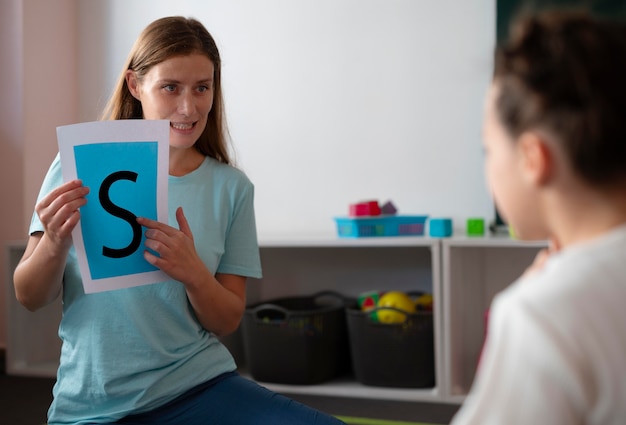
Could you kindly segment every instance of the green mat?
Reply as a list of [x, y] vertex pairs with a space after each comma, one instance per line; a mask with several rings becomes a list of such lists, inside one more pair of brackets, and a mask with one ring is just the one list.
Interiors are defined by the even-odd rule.
[[341, 416], [335, 416], [344, 422], [349, 425], [441, 425], [437, 424], [418, 422], [413, 422], [401, 421], [389, 420], [366, 418], [355, 417]]

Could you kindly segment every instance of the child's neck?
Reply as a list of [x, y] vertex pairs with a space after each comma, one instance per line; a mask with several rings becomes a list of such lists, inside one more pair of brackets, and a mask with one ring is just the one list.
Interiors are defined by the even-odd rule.
[[563, 247], [585, 242], [600, 236], [626, 223], [626, 187], [618, 189], [599, 189], [580, 188], [566, 192], [566, 196], [555, 196], [545, 208], [549, 215], [549, 225], [555, 237]]

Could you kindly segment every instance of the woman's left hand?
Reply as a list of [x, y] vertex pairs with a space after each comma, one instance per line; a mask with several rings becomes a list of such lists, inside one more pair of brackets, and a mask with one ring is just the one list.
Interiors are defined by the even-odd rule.
[[[144, 258], [151, 264], [157, 267], [174, 279], [181, 282], [185, 287], [190, 303], [199, 321], [204, 328], [218, 335], [226, 335], [236, 330], [239, 325], [245, 306], [245, 277], [229, 274], [218, 274], [214, 276], [201, 260], [196, 251], [192, 232], [181, 207], [176, 210], [176, 219], [180, 229], [176, 229], [168, 225], [146, 218], [137, 218], [138, 223], [147, 228], [145, 245], [148, 249], [144, 253]], [[158, 254], [153, 254], [150, 249]]]
[[195, 277], [204, 275], [199, 270], [204, 269], [206, 274], [206, 267], [197, 254], [192, 233], [181, 206], [176, 211], [176, 219], [179, 226], [178, 230], [166, 224], [143, 217], [138, 217], [137, 222], [148, 229], [145, 233], [146, 237], [145, 246], [159, 255], [156, 255], [148, 250], [144, 251], [144, 258], [151, 264], [160, 269], [174, 279], [186, 284]]

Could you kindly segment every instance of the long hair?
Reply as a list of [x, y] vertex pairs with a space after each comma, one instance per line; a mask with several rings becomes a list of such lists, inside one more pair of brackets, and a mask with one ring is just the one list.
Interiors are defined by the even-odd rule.
[[214, 95], [212, 108], [208, 116], [207, 124], [203, 132], [195, 144], [195, 148], [205, 155], [227, 164], [231, 163], [227, 138], [228, 133], [225, 117], [221, 83], [221, 61], [219, 51], [213, 38], [203, 25], [195, 19], [176, 16], [161, 18], [148, 25], [139, 36], [133, 46], [110, 99], [104, 109], [101, 118], [105, 120], [128, 119], [143, 119], [142, 104], [132, 96], [127, 85], [125, 76], [128, 69], [134, 71], [140, 81], [152, 67], [175, 56], [184, 56], [197, 53], [205, 55], [214, 65], [213, 87]]

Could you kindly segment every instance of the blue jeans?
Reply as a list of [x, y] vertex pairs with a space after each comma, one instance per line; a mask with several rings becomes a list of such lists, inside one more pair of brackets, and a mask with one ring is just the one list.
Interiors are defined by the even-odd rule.
[[275, 425], [335, 425], [344, 424], [340, 420], [269, 390], [234, 372], [225, 374], [191, 390], [172, 401], [152, 411], [128, 416], [115, 424], [133, 425], [148, 424], [171, 425]]

